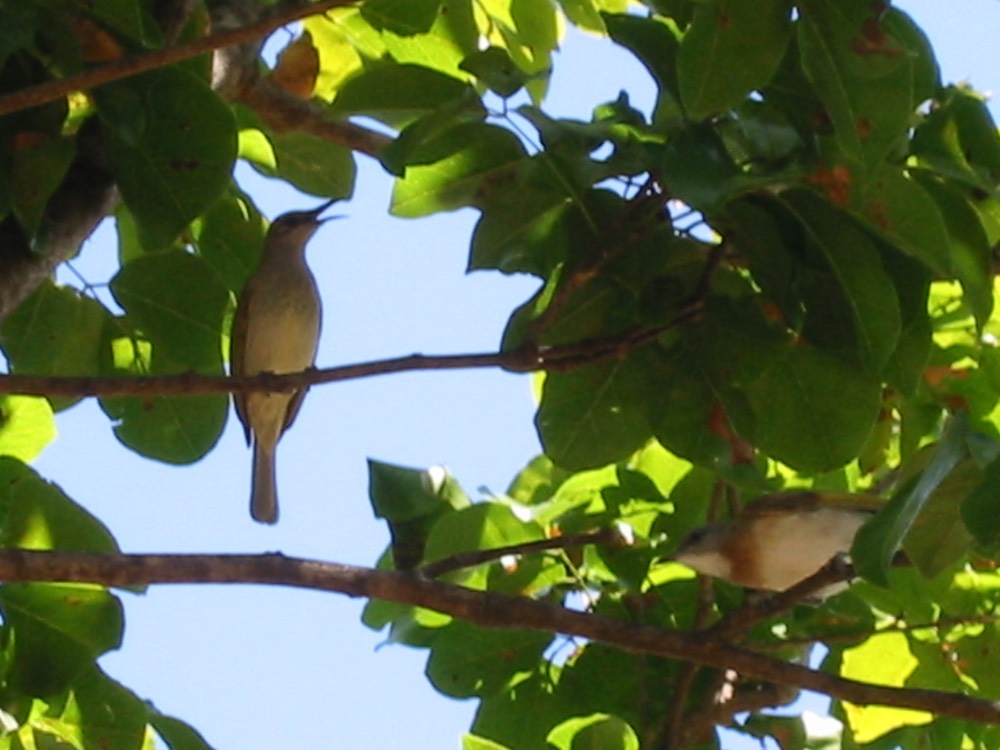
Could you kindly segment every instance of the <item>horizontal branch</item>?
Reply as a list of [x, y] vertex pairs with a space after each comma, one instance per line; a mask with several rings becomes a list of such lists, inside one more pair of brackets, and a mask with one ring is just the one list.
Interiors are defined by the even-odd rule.
[[693, 662], [721, 669], [734, 669], [742, 675], [812, 690], [861, 705], [877, 704], [928, 711], [939, 715], [983, 723], [1000, 724], [1000, 703], [942, 691], [873, 685], [813, 670], [801, 665], [778, 660], [705, 637], [705, 633], [685, 633], [629, 623], [597, 615], [569, 610], [555, 604], [495, 593], [476, 591], [410, 574], [270, 554], [260, 555], [187, 555], [152, 554], [106, 555], [90, 553], [5, 550], [0, 551], [0, 580], [7, 582], [77, 582], [122, 587], [162, 583], [268, 584], [334, 592], [350, 596], [381, 599], [435, 610], [486, 627], [522, 628], [579, 637], [616, 646], [626, 650]]
[[693, 307], [680, 312], [671, 322], [657, 328], [630, 331], [618, 336], [588, 340], [565, 345], [538, 348], [528, 347], [507, 352], [442, 355], [433, 356], [417, 354], [328, 368], [279, 375], [268, 373], [253, 376], [233, 377], [202, 375], [194, 373], [152, 376], [76, 376], [0, 375], [0, 393], [43, 396], [142, 396], [211, 394], [254, 391], [287, 392], [314, 385], [409, 371], [491, 368], [501, 368], [512, 372], [565, 371], [611, 356], [622, 356], [632, 348], [651, 342], [661, 333], [692, 319], [699, 311]]

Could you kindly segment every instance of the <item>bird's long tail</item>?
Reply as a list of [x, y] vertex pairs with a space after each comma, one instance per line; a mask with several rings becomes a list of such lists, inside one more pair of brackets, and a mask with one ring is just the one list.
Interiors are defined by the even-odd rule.
[[258, 442], [254, 444], [252, 485], [251, 500], [251, 515], [257, 522], [272, 524], [276, 523], [278, 519], [278, 504], [275, 474], [275, 451], [274, 446], [269, 450]]

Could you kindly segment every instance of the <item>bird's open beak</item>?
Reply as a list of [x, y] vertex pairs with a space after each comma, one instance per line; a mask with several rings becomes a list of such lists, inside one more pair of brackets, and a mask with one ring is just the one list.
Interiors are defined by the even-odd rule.
[[332, 206], [339, 199], [331, 199], [312, 210], [308, 212], [312, 214], [318, 221], [323, 222], [339, 218], [343, 218], [343, 215], [337, 215], [323, 218], [321, 221], [319, 218], [320, 214]]

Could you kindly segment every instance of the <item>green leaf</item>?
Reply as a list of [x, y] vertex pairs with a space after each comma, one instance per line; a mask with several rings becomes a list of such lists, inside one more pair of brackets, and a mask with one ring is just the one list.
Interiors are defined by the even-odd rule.
[[820, 350], [807, 346], [787, 346], [761, 375], [746, 386], [746, 394], [753, 411], [752, 442], [764, 452], [801, 472], [822, 472], [840, 467], [857, 455], [864, 445], [879, 413], [882, 389], [880, 381]]
[[940, 274], [950, 274], [953, 265], [948, 233], [944, 220], [936, 203], [922, 186], [921, 179], [913, 179], [900, 168], [893, 165], [881, 169], [855, 197], [854, 204], [873, 229], [902, 251], [920, 260], [930, 269]]
[[499, 47], [491, 46], [483, 50], [478, 51], [466, 57], [460, 64], [460, 68], [472, 74], [496, 94], [504, 98], [509, 98], [526, 84], [528, 76], [516, 66], [506, 49]]
[[[872, 636], [859, 645], [845, 650], [840, 673], [842, 677], [869, 683], [899, 687], [910, 684], [908, 680], [921, 663], [913, 654], [906, 633], [889, 632]], [[933, 719], [933, 715], [927, 712], [893, 707], [858, 705], [844, 703], [844, 709], [848, 725], [856, 742], [866, 744], [900, 726], [925, 725]]]
[[52, 549], [114, 553], [119, 551], [113, 537], [103, 524], [63, 493], [59, 487], [44, 480], [29, 467], [14, 458], [0, 456], [0, 546], [42, 550]]
[[918, 172], [916, 178], [923, 189], [929, 194], [943, 219], [948, 235], [950, 260], [949, 271], [962, 283], [964, 303], [968, 306], [980, 327], [985, 326], [993, 310], [993, 282], [992, 247], [978, 212], [964, 195], [947, 182], [935, 179], [926, 173]]
[[30, 237], [39, 231], [43, 214], [52, 195], [62, 182], [76, 153], [75, 141], [67, 137], [34, 132], [20, 134], [14, 138], [10, 149], [9, 184], [10, 200], [16, 216]]
[[798, 191], [783, 194], [782, 201], [804, 228], [806, 244], [826, 266], [804, 276], [800, 282], [806, 310], [804, 337], [811, 343], [837, 353], [856, 355], [862, 363], [878, 372], [896, 347], [901, 328], [901, 318], [896, 290], [885, 271], [876, 245], [850, 218], [810, 192]]
[[452, 100], [406, 125], [395, 140], [379, 152], [379, 159], [389, 172], [398, 177], [404, 176], [407, 166], [433, 163], [450, 152], [452, 131], [458, 124], [484, 121], [487, 113], [479, 100], [465, 97], [460, 99]]
[[[230, 292], [200, 257], [178, 252], [143, 256], [126, 265], [111, 282], [112, 293], [128, 314], [122, 325], [108, 329], [112, 359], [109, 370], [113, 374], [164, 374], [192, 370], [210, 374], [222, 374], [221, 342], [223, 319], [229, 306]], [[101, 398], [101, 407], [109, 417], [116, 421], [115, 434], [124, 444], [143, 455], [176, 464], [190, 463], [204, 456], [220, 437], [228, 415], [228, 399], [222, 395], [194, 395], [190, 396], [170, 396]]]
[[496, 269], [506, 273], [526, 272], [543, 278], [565, 258], [571, 229], [566, 222], [575, 220], [575, 212], [570, 211], [572, 204], [571, 197], [547, 180], [518, 179], [513, 189], [501, 193], [485, 207], [473, 233], [468, 270]]
[[628, 15], [604, 15], [608, 32], [614, 42], [630, 50], [647, 69], [657, 85], [657, 102], [654, 110], [653, 123], [661, 127], [679, 123], [683, 120], [680, 89], [677, 71], [677, 59], [680, 42], [680, 34], [676, 27], [657, 19]]
[[376, 29], [390, 31], [403, 36], [409, 36], [425, 33], [430, 30], [439, 12], [442, 0], [367, 0], [360, 8], [362, 16]]
[[937, 487], [931, 492], [905, 537], [903, 547], [908, 557], [926, 579], [932, 578], [942, 573], [967, 555], [972, 542], [972, 537], [962, 519], [963, 501], [984, 485], [984, 470], [970, 458], [959, 463]]
[[437, 515], [443, 510], [457, 510], [470, 506], [470, 501], [453, 477], [442, 466], [424, 470], [399, 466], [368, 459], [369, 487], [369, 497], [376, 516], [390, 520], [399, 521]]
[[1000, 139], [997, 135], [997, 127], [982, 97], [969, 89], [960, 86], [947, 89], [919, 126], [915, 129], [912, 141], [912, 151], [921, 164], [943, 175], [985, 190], [993, 190], [1000, 179]]
[[487, 739], [466, 733], [462, 738], [462, 745], [461, 750], [511, 750], [505, 746]]
[[27, 49], [32, 46], [37, 28], [41, 21], [38, 8], [33, 3], [9, 2], [0, 3], [0, 53], [0, 69], [4, 65], [11, 54], [21, 49]]
[[586, 30], [602, 34], [607, 33], [597, 3], [593, 0], [557, 0], [563, 12], [572, 23]]
[[51, 406], [47, 400], [40, 397], [5, 395], [0, 397], [0, 455], [10, 456], [26, 462], [35, 459], [46, 446], [56, 438], [56, 428]]
[[544, 534], [540, 525], [534, 521], [525, 521], [518, 518], [510, 507], [496, 502], [483, 502], [443, 515], [434, 525], [427, 541], [426, 556], [427, 561], [439, 560], [455, 554], [478, 550], [494, 549], [544, 539]]
[[267, 135], [273, 152], [265, 160], [258, 151], [258, 158], [248, 158], [252, 167], [265, 176], [279, 178], [286, 181], [303, 192], [319, 197], [345, 199], [352, 195], [356, 176], [356, 167], [352, 152], [348, 149], [307, 133], [296, 132], [272, 133]]
[[965, 418], [960, 414], [949, 421], [930, 460], [916, 482], [906, 484], [875, 517], [861, 528], [852, 545], [851, 555], [856, 569], [860, 575], [878, 585], [886, 586], [888, 579], [887, 574], [894, 555], [901, 546], [904, 538], [932, 494], [958, 464], [966, 454], [966, 438], [968, 431]]
[[961, 516], [966, 528], [979, 544], [990, 546], [1000, 541], [1000, 459], [996, 459], [986, 467], [979, 485], [966, 495], [960, 504]]
[[95, 665], [84, 671], [74, 683], [68, 695], [55, 698], [48, 706], [37, 700], [26, 728], [35, 731], [31, 747], [60, 748], [68, 747], [89, 749], [94, 748], [136, 750], [147, 748], [147, 722], [150, 711], [146, 704], [131, 692], [110, 678]]
[[743, 174], [733, 161], [724, 144], [713, 128], [703, 125], [695, 125], [684, 128], [672, 136], [665, 149], [662, 167], [665, 182], [671, 194], [688, 205], [704, 212], [714, 212], [727, 201], [760, 182]]
[[256, 268], [260, 257], [266, 232], [266, 223], [250, 198], [236, 189], [232, 189], [211, 207], [196, 228], [196, 236], [198, 253], [223, 281], [227, 287], [235, 292], [242, 289], [246, 281]]
[[837, 145], [848, 158], [871, 169], [905, 136], [916, 104], [915, 92], [922, 49], [910, 49], [909, 45], [919, 43], [912, 33], [894, 33], [893, 23], [903, 25], [909, 20], [897, 12], [859, 0], [833, 2], [829, 0], [804, 0], [799, 3], [798, 43], [804, 72], [812, 83], [834, 127]]
[[120, 602], [106, 590], [93, 586], [82, 585], [25, 583], [0, 586], [0, 610], [7, 625], [13, 632], [6, 656], [10, 663], [8, 678], [15, 689], [30, 695], [44, 697], [63, 691], [86, 671], [100, 655], [120, 646], [123, 629], [123, 614]]
[[[102, 330], [110, 321], [111, 316], [101, 304], [73, 289], [46, 281], [0, 323], [0, 338], [12, 373], [51, 376], [94, 375], [99, 373], [102, 354]], [[57, 397], [49, 399], [55, 409], [62, 409], [77, 402], [77, 398]], [[72, 325], [66, 325], [66, 321], [72, 321]]]
[[688, 117], [700, 120], [732, 107], [742, 101], [750, 92], [763, 87], [770, 81], [783, 57], [792, 34], [791, 3], [787, 0], [767, 0], [750, 4], [739, 0], [710, 0], [696, 5], [692, 21], [681, 42], [677, 62], [680, 91]]
[[494, 694], [509, 686], [519, 674], [535, 668], [552, 639], [550, 634], [531, 630], [484, 628], [461, 620], [457, 620], [441, 630], [433, 642], [426, 668], [427, 677], [435, 688], [445, 695], [456, 698], [480, 697]]
[[502, 182], [525, 158], [525, 152], [517, 137], [503, 128], [477, 123], [456, 126], [450, 133], [451, 147], [448, 154], [430, 164], [414, 166], [407, 169], [404, 177], [397, 180], [393, 190], [390, 212], [397, 217], [412, 218], [479, 204], [488, 198], [490, 191], [498, 181]]
[[144, 5], [135, 3], [130, 0], [93, 0], [86, 5], [86, 12], [104, 24], [140, 42], [147, 47], [161, 46], [164, 42], [159, 27]]
[[554, 727], [546, 739], [552, 745], [560, 750], [639, 750], [639, 740], [634, 730], [624, 721], [618, 717], [605, 714], [593, 714], [589, 716], [569, 719]]
[[355, 115], [369, 115], [397, 128], [454, 100], [476, 95], [466, 82], [431, 69], [416, 65], [377, 65], [348, 80], [341, 88], [331, 106], [331, 114], [340, 117]]
[[224, 317], [229, 304], [230, 294], [226, 286], [202, 258], [188, 253], [172, 252], [142, 256], [125, 265], [111, 281], [111, 291], [132, 322], [154, 344], [154, 357], [160, 366], [158, 372], [193, 370], [209, 374], [220, 374], [222, 370], [221, 338]]
[[182, 465], [192, 463], [204, 457], [216, 444], [224, 429], [228, 412], [228, 399], [224, 396], [157, 396], [146, 398], [133, 397], [103, 398], [100, 403], [102, 409], [115, 424], [114, 433], [120, 442], [141, 455], [171, 464]]
[[451, 511], [469, 507], [470, 500], [454, 478], [442, 466], [424, 470], [407, 468], [368, 459], [369, 496], [375, 515], [386, 520], [390, 528], [392, 557], [396, 569], [409, 570], [417, 566], [425, 557], [425, 547], [430, 530], [439, 517]]
[[173, 717], [167, 716], [154, 711], [150, 715], [149, 723], [160, 737], [171, 750], [213, 750], [207, 742], [193, 727]]
[[237, 148], [235, 121], [231, 109], [198, 77], [178, 68], [164, 68], [96, 88], [93, 96], [108, 130], [108, 152], [119, 190], [137, 222], [144, 245], [155, 248], [167, 245], [214, 202], [229, 183]]
[[645, 401], [648, 397], [645, 375], [630, 357], [596, 362], [568, 372], [552, 372], [546, 377], [541, 403], [535, 419], [536, 428], [546, 453], [557, 465], [567, 469], [580, 470], [618, 461], [637, 450], [653, 433], [646, 417]]

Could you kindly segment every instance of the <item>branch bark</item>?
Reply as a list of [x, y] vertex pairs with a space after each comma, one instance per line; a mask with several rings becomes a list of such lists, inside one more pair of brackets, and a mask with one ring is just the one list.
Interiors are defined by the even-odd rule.
[[163, 583], [268, 584], [339, 593], [354, 597], [376, 598], [427, 608], [486, 627], [521, 628], [568, 635], [617, 646], [628, 651], [653, 654], [723, 669], [734, 669], [742, 675], [820, 692], [859, 705], [877, 704], [928, 711], [938, 715], [991, 724], [1000, 724], [1000, 703], [936, 690], [879, 686], [820, 672], [795, 664], [778, 660], [707, 638], [703, 632], [686, 633], [633, 624], [525, 598], [471, 590], [409, 574], [271, 554], [260, 555], [110, 554], [35, 551], [12, 549], [0, 551], [0, 580], [7, 582], [76, 582], [118, 587]]
[[565, 345], [535, 348], [531, 346], [506, 352], [445, 355], [425, 355], [417, 354], [321, 369], [313, 369], [281, 375], [266, 373], [249, 377], [228, 377], [187, 373], [174, 375], [131, 377], [0, 375], [0, 393], [45, 396], [137, 396], [211, 394], [254, 391], [287, 392], [315, 385], [400, 372], [498, 367], [512, 372], [551, 371], [567, 371], [610, 356], [624, 356], [629, 350], [652, 342], [662, 333], [694, 319], [700, 311], [699, 305], [681, 311], [673, 320], [659, 327], [629, 331], [617, 336], [585, 340]]

